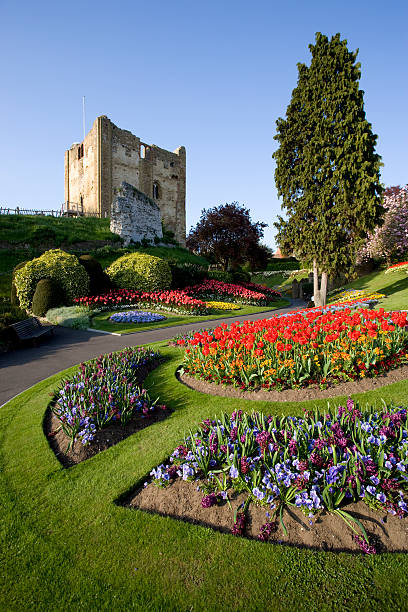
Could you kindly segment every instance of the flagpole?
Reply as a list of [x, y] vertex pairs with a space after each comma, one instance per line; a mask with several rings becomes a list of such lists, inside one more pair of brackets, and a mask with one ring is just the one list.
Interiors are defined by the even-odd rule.
[[83, 140], [85, 140], [86, 133], [85, 132], [85, 96], [83, 96]]

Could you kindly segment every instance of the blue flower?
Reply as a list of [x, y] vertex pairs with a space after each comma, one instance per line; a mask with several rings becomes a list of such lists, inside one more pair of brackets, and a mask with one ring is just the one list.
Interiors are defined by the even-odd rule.
[[231, 466], [230, 470], [230, 474], [231, 478], [235, 479], [239, 477], [239, 473], [238, 469], [234, 466]]

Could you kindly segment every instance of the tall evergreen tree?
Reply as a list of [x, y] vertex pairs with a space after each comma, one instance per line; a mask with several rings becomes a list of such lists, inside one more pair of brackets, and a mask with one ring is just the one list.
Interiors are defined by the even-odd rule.
[[[342, 272], [352, 277], [357, 252], [368, 232], [373, 230], [381, 221], [384, 210], [381, 205], [380, 156], [375, 153], [376, 137], [365, 117], [363, 91], [359, 89], [360, 64], [355, 62], [358, 52], [349, 52], [346, 40], [340, 40], [340, 33], [330, 39], [317, 32], [315, 45], [308, 45], [312, 55], [310, 66], [298, 63], [298, 81], [284, 119], [278, 118], [276, 139], [280, 144], [273, 156], [276, 161], [275, 179], [279, 196], [283, 199], [282, 208], [286, 209], [287, 219], [280, 218], [275, 225], [278, 230], [277, 242], [284, 253], [293, 252], [314, 269], [314, 297], [316, 306], [326, 305], [327, 279]], [[321, 278], [320, 288], [318, 282], [319, 274]]]

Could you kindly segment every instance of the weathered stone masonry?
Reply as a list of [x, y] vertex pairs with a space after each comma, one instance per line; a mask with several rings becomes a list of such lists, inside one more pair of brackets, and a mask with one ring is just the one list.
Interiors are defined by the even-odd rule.
[[96, 119], [91, 129], [82, 143], [75, 143], [65, 153], [65, 200], [69, 208], [77, 206], [81, 212], [98, 214], [103, 217], [111, 215], [111, 205], [122, 182], [129, 183], [151, 198], [158, 204], [165, 227], [174, 232], [177, 240], [185, 246], [186, 227], [185, 214], [186, 180], [186, 152], [184, 147], [179, 147], [173, 153], [152, 145], [148, 145], [128, 131], [120, 129], [104, 115]]

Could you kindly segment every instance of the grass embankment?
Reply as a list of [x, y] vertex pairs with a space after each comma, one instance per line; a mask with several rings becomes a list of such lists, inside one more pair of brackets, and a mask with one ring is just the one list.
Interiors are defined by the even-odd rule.
[[[244, 317], [251, 314], [260, 313], [267, 313], [277, 309], [284, 308], [291, 303], [287, 300], [278, 300], [268, 307], [243, 306], [238, 310], [224, 311], [226, 310], [218, 310], [211, 314], [199, 316], [184, 315], [164, 312], [157, 309], [146, 309], [150, 312], [155, 312], [166, 316], [166, 320], [157, 322], [136, 324], [122, 323], [115, 323], [108, 320], [112, 314], [116, 314], [119, 310], [111, 311], [107, 311], [92, 317], [91, 323], [93, 328], [99, 330], [124, 334], [153, 329], [194, 323], [198, 324], [202, 322], [216, 320], [221, 318], [236, 317]], [[147, 310], [145, 309], [138, 309], [136, 305], [132, 310]]]
[[[173, 373], [181, 360], [180, 350], [158, 345], [168, 361], [146, 378], [145, 385], [152, 397], [158, 396], [175, 411], [168, 419], [146, 428], [91, 459], [67, 470], [63, 469], [49, 447], [42, 430], [42, 422], [50, 393], [74, 368], [45, 380], [5, 405], [0, 412], [0, 496], [2, 500], [1, 541], [0, 608], [11, 610], [80, 609], [151, 610], [238, 610], [400, 610], [405, 609], [408, 589], [408, 557], [403, 554], [387, 554], [370, 557], [308, 550], [265, 544], [219, 533], [204, 527], [119, 506], [114, 501], [142, 481], [151, 469], [165, 459], [189, 429], [208, 416], [239, 409], [301, 415], [303, 408], [326, 407], [327, 401], [284, 404], [212, 397], [191, 390], [177, 382]], [[380, 405], [382, 397], [399, 405], [408, 405], [408, 382], [401, 382], [354, 398]], [[347, 398], [330, 399], [332, 407]]]
[[110, 219], [103, 219], [87, 217], [57, 217], [37, 215], [0, 215], [0, 234], [2, 239], [13, 245], [29, 245], [33, 247], [40, 247], [45, 242], [51, 242], [58, 246], [64, 243], [68, 245], [85, 241], [104, 241], [121, 242], [119, 236], [110, 231]]
[[403, 310], [408, 309], [408, 275], [404, 271], [385, 274], [385, 270], [377, 270], [346, 285], [343, 289], [358, 289], [363, 290], [369, 293], [379, 292], [386, 296], [378, 302], [377, 308], [382, 307], [387, 310]]
[[[379, 301], [378, 307], [382, 307], [387, 310], [403, 310], [408, 309], [408, 275], [404, 271], [385, 274], [385, 270], [377, 270], [369, 274], [361, 277], [343, 286], [342, 290], [353, 289], [363, 290], [369, 293], [379, 292], [387, 296]], [[286, 294], [286, 291], [290, 291], [291, 284], [295, 279], [299, 281], [308, 276], [308, 272], [300, 272], [289, 279], [280, 276], [266, 277], [257, 275], [253, 277], [254, 282], [276, 288]], [[328, 303], [333, 302], [333, 296], [329, 296]]]

